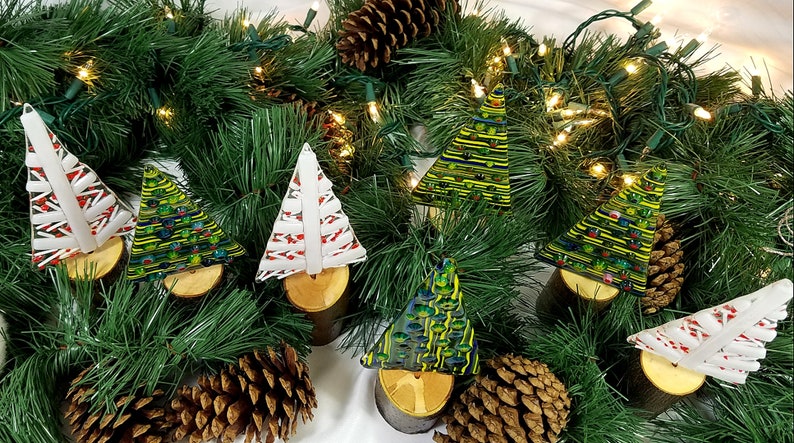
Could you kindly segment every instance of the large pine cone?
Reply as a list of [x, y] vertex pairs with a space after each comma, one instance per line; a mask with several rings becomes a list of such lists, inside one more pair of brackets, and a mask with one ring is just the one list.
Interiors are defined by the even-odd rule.
[[260, 441], [264, 431], [268, 443], [273, 442], [277, 436], [285, 441], [296, 432], [298, 415], [305, 422], [313, 418], [312, 409], [318, 406], [306, 364], [300, 361], [295, 350], [288, 345], [282, 343], [281, 356], [269, 347], [267, 353], [257, 351], [239, 358], [238, 365], [230, 365], [218, 374], [199, 377], [198, 386], [184, 386], [177, 391], [177, 396], [170, 405], [177, 413], [179, 426], [173, 435], [177, 441], [189, 436], [190, 443], [206, 441], [216, 438], [223, 442], [233, 442], [238, 435], [245, 433], [245, 442]]
[[380, 65], [389, 63], [395, 51], [406, 46], [416, 38], [425, 37], [434, 32], [443, 21], [445, 10], [450, 7], [455, 14], [460, 8], [457, 0], [367, 0], [361, 8], [349, 14], [347, 19], [342, 23], [344, 30], [339, 31], [340, 39], [336, 46], [343, 62], [364, 71], [369, 67], [375, 68]]
[[162, 403], [163, 391], [158, 389], [153, 392], [152, 396], [122, 396], [115, 401], [115, 412], [108, 412], [102, 404], [93, 412], [91, 398], [96, 390], [86, 384], [77, 385], [89, 370], [85, 370], [73, 380], [65, 398], [69, 404], [64, 416], [76, 442], [81, 443], [102, 443], [106, 442], [135, 443], [160, 443], [166, 441], [166, 437], [173, 425], [167, 418]]
[[654, 245], [649, 260], [646, 295], [640, 299], [644, 314], [653, 314], [671, 303], [679, 292], [684, 281], [683, 273], [684, 269], [683, 256], [680, 240], [675, 239], [675, 231], [671, 223], [665, 219], [664, 214], [659, 214], [654, 239]]
[[453, 404], [450, 412], [444, 418], [448, 435], [436, 432], [433, 438], [436, 443], [527, 443], [556, 442], [560, 433], [567, 423], [571, 403], [565, 386], [548, 368], [545, 364], [519, 356], [507, 355], [494, 358], [485, 364], [488, 368], [478, 375], [476, 381]]

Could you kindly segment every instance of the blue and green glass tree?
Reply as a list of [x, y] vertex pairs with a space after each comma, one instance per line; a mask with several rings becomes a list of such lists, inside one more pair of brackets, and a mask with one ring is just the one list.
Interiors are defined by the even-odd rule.
[[463, 293], [460, 288], [457, 273], [457, 265], [453, 259], [444, 258], [431, 272], [418, 289], [415, 295], [403, 312], [393, 321], [370, 351], [360, 359], [364, 367], [376, 369], [401, 369], [409, 371], [436, 372], [457, 375], [476, 374], [479, 370], [478, 348], [472, 325], [465, 312], [463, 304]]

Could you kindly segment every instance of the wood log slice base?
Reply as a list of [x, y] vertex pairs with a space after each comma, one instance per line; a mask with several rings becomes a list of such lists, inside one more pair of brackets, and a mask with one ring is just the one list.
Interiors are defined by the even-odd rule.
[[632, 356], [627, 375], [629, 404], [646, 412], [643, 416], [653, 418], [672, 407], [675, 403], [687, 396], [696, 392], [705, 382], [705, 375], [683, 367], [674, 365], [666, 359], [649, 352], [639, 350]]
[[450, 398], [454, 385], [454, 375], [429, 372], [413, 372], [402, 370], [389, 370], [379, 369], [375, 389], [375, 399], [378, 410], [385, 421], [395, 429], [406, 434], [412, 434], [425, 432], [431, 429], [444, 410]]
[[163, 280], [164, 286], [176, 297], [183, 299], [196, 299], [206, 294], [220, 283], [224, 270], [224, 264], [216, 264], [211, 266], [193, 269], [178, 273], [166, 276]]
[[124, 241], [121, 237], [112, 237], [101, 246], [91, 253], [80, 253], [68, 259], [63, 262], [66, 267], [68, 276], [70, 280], [92, 280], [97, 281], [101, 280], [104, 283], [111, 283], [119, 277], [126, 261], [127, 252]]
[[284, 286], [288, 300], [299, 311], [305, 314], [314, 325], [312, 332], [312, 345], [321, 346], [329, 343], [338, 337], [342, 330], [343, 318], [347, 312], [349, 301], [349, 293], [348, 289], [350, 272], [348, 266], [324, 269], [321, 273], [312, 276], [303, 272], [285, 277]]
[[618, 295], [620, 291], [616, 288], [557, 267], [539, 295], [536, 304], [536, 311], [540, 318], [554, 319], [567, 317], [567, 312], [569, 308], [576, 314], [580, 313], [582, 308], [600, 312], [607, 308]]

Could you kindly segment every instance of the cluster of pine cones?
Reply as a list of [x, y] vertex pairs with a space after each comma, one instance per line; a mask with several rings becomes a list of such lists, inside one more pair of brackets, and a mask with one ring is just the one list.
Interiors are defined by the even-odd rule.
[[245, 434], [245, 442], [260, 441], [263, 434], [269, 443], [278, 437], [285, 441], [295, 433], [299, 417], [305, 422], [313, 418], [312, 409], [318, 405], [306, 364], [300, 360], [295, 349], [283, 343], [279, 352], [269, 348], [265, 353], [257, 351], [241, 357], [236, 365], [231, 365], [216, 374], [200, 377], [197, 386], [182, 386], [170, 403], [164, 401], [162, 389], [147, 396], [141, 388], [137, 395], [118, 398], [113, 408], [92, 404], [93, 387], [81, 382], [87, 370], [73, 380], [66, 397], [68, 404], [65, 417], [75, 439], [78, 443], [162, 443], [167, 441], [187, 439], [191, 443], [205, 442], [216, 438], [218, 442], [233, 442], [238, 435]]

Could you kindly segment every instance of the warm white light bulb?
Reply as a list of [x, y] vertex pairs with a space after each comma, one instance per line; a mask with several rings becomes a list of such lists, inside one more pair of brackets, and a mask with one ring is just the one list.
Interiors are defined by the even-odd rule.
[[311, 9], [315, 11], [319, 11], [319, 1], [314, 1], [316, 2], [313, 2], [310, 8]]
[[601, 163], [595, 163], [589, 168], [590, 175], [596, 178], [601, 178], [605, 177], [607, 172], [607, 168]]
[[538, 48], [537, 55], [542, 57], [546, 55], [548, 49], [546, 45], [543, 43], [541, 43]]
[[244, 19], [242, 23], [243, 28], [248, 28], [251, 23], [248, 19]]
[[165, 16], [166, 16], [167, 19], [173, 19], [174, 17], [173, 13], [171, 12], [167, 12]]
[[367, 104], [368, 111], [373, 122], [378, 123], [380, 120], [380, 116], [377, 104], [376, 102], [372, 101]]
[[636, 73], [639, 68], [637, 64], [633, 63], [628, 63], [624, 68], [626, 72], [630, 75]]
[[478, 83], [475, 79], [471, 79], [472, 89], [473, 95], [478, 99], [482, 98], [485, 94], [485, 88]]
[[409, 178], [410, 184], [411, 189], [415, 189], [417, 187], [419, 183], [419, 179], [416, 174], [412, 170], [409, 174]]
[[264, 69], [260, 66], [256, 66], [254, 69], [257, 74], [262, 74], [263, 70]]
[[636, 180], [636, 178], [634, 176], [630, 175], [624, 175], [623, 177], [623, 181], [625, 186], [631, 186]]
[[493, 59], [493, 63], [496, 64], [502, 63], [501, 62], [502, 60], [500, 56], [495, 56]]
[[712, 117], [711, 113], [703, 108], [699, 106], [695, 108], [694, 107], [693, 114], [694, 116], [701, 119], [706, 120], [710, 120]]
[[561, 99], [562, 98], [560, 94], [556, 93], [554, 93], [547, 101], [547, 111], [549, 111], [555, 108], [560, 103]]
[[567, 139], [568, 135], [567, 132], [560, 132], [556, 137], [556, 142], [554, 143], [565, 143]]
[[711, 32], [711, 29], [707, 29], [697, 36], [696, 39], [700, 44], [702, 44], [706, 42]]
[[168, 108], [164, 106], [157, 110], [159, 117], [165, 120], [168, 120], [173, 115], [173, 111], [169, 108]]
[[85, 68], [81, 68], [78, 72], [78, 77], [81, 79], [87, 79], [89, 75], [89, 73], [87, 69]]
[[754, 66], [748, 68], [748, 72], [749, 72], [751, 76], [760, 76], [760, 71]]

